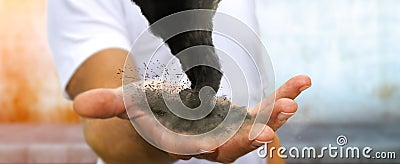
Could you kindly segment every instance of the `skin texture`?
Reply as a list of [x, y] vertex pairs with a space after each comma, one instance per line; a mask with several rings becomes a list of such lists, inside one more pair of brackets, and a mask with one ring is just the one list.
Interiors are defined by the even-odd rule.
[[[213, 49], [200, 52], [195, 52], [199, 54], [192, 54], [190, 59], [177, 56], [191, 83], [191, 87], [194, 93], [198, 93], [203, 86], [210, 86], [216, 91], [218, 91], [222, 75], [220, 71], [221, 67], [218, 56], [216, 54], [214, 48]], [[151, 29], [154, 34], [162, 38], [169, 46], [173, 55], [176, 55], [183, 50], [190, 47], [201, 45], [206, 45], [214, 47], [212, 38], [212, 20], [213, 15], [198, 17], [194, 16], [189, 18], [190, 20], [186, 22], [182, 22], [175, 26], [185, 26], [186, 23], [196, 24], [210, 31], [192, 31], [181, 33], [168, 39], [165, 33], [172, 29], [165, 28]], [[182, 11], [194, 9], [207, 9], [216, 10], [220, 1], [221, 0], [176, 0], [172, 1], [158, 0], [131, 0], [140, 7], [142, 13], [151, 24], [166, 16]], [[211, 66], [196, 66], [190, 69], [189, 60], [205, 63]]]
[[[226, 163], [231, 162], [262, 145], [262, 143], [272, 141], [272, 144], [279, 145], [279, 141], [275, 140], [275, 131], [285, 123], [297, 110], [297, 105], [293, 100], [303, 91], [311, 86], [311, 80], [306, 76], [298, 76], [291, 79], [276, 91], [276, 101], [271, 118], [261, 135], [252, 141], [248, 140], [248, 129], [242, 130], [226, 143], [217, 149], [197, 156], [181, 156], [166, 153], [150, 145], [141, 138], [134, 129], [128, 120], [121, 119], [116, 116], [123, 116], [125, 112], [122, 98], [121, 83], [121, 77], [116, 77], [116, 72], [123, 67], [128, 52], [118, 49], [107, 49], [93, 55], [79, 67], [67, 86], [67, 91], [74, 100], [74, 110], [83, 117], [84, 133], [87, 142], [96, 153], [107, 163], [134, 163], [139, 161], [142, 163], [171, 163], [179, 159], [201, 158]], [[282, 162], [282, 160], [275, 158], [267, 161], [276, 160]]]
[[[101, 110], [101, 108], [113, 108], [124, 109], [124, 104], [118, 104], [114, 107], [111, 99], [122, 98], [109, 93], [100, 92], [93, 98], [97, 99], [97, 103], [74, 103], [75, 109], [77, 109], [76, 106], [87, 105], [81, 107], [85, 109], [83, 113], [79, 112], [83, 117], [84, 133], [86, 141], [91, 147], [105, 162], [110, 164], [117, 163], [131, 163], [141, 161], [144, 163], [171, 163], [177, 160], [170, 157], [165, 153], [153, 147], [143, 140], [136, 132], [129, 121], [114, 117], [118, 114], [108, 110]], [[108, 49], [95, 54], [80, 66], [70, 81], [67, 87], [67, 91], [73, 100], [78, 94], [98, 88], [115, 88], [122, 85], [121, 77], [116, 77], [118, 69], [122, 69], [128, 52], [120, 49]], [[92, 95], [87, 98], [91, 99]]]

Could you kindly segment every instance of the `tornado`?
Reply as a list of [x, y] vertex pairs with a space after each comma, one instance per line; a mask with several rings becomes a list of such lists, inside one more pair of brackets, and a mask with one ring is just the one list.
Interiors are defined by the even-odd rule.
[[[222, 75], [220, 62], [215, 50], [212, 38], [212, 33], [213, 25], [212, 20], [215, 12], [206, 16], [201, 14], [198, 16], [194, 15], [186, 22], [177, 23], [176, 26], [184, 26], [188, 23], [193, 23], [210, 30], [198, 30], [186, 31], [167, 39], [166, 33], [171, 32], [168, 30], [174, 30], [169, 28], [163, 28], [151, 29], [151, 32], [155, 35], [163, 39], [163, 40], [169, 47], [172, 54], [178, 58], [181, 65], [191, 83], [190, 92], [193, 95], [197, 95], [203, 87], [208, 86], [214, 89], [215, 93], [218, 91]], [[216, 11], [220, 0], [132, 0], [136, 5], [140, 7], [142, 13], [148, 21], [150, 25], [167, 16], [176, 13], [189, 10], [202, 9], [206, 9]], [[196, 54], [190, 54], [190, 57], [183, 57], [177, 54], [188, 48], [201, 45], [209, 46], [212, 48], [191, 52]], [[192, 66], [193, 60], [197, 63], [205, 63], [202, 65]], [[188, 97], [187, 92], [185, 97]]]

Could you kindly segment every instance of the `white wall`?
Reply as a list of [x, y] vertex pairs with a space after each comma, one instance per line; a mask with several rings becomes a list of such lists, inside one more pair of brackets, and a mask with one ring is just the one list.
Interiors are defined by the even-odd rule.
[[292, 76], [299, 74], [308, 74], [313, 80], [313, 87], [302, 95], [298, 100], [300, 108], [298, 113], [292, 122], [304, 121], [309, 122], [341, 123], [352, 122], [384, 122], [400, 120], [400, 1], [396, 0], [269, 0], [257, 0], [257, 9], [263, 40], [268, 50], [275, 68], [277, 83], [279, 85]]

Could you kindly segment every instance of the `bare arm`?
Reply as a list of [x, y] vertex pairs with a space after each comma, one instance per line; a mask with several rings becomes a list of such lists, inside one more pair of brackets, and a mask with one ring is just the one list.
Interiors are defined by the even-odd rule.
[[122, 82], [120, 78], [116, 78], [117, 73], [118, 69], [123, 69], [125, 60], [128, 53], [127, 51], [119, 49], [107, 49], [97, 53], [87, 60], [78, 68], [76, 72], [71, 79], [67, 87], [67, 91], [70, 96], [74, 98], [79, 94], [88, 90], [98, 88], [115, 88], [121, 86]]
[[[113, 109], [122, 111], [103, 110], [94, 111], [96, 107], [87, 108], [76, 112], [85, 117], [93, 117], [93, 113], [96, 113], [99, 117], [98, 118], [109, 118], [110, 119], [98, 119], [84, 118], [84, 133], [86, 141], [97, 154], [107, 163], [131, 163], [139, 161], [146, 163], [171, 163], [176, 160], [169, 156], [166, 153], [159, 150], [150, 145], [138, 135], [128, 120], [123, 120], [116, 117], [111, 118], [107, 117], [109, 115], [115, 115], [114, 111], [119, 113], [124, 111], [123, 107]], [[99, 88], [116, 88], [122, 85], [122, 81], [117, 73], [119, 69], [123, 69], [125, 60], [128, 52], [120, 49], [108, 49], [97, 53], [90, 58], [81, 65], [71, 79], [67, 87], [67, 91], [73, 99], [82, 93]], [[115, 98], [108, 96], [114, 94], [100, 94], [100, 96], [89, 96], [88, 99], [98, 99], [98, 102], [105, 102], [97, 104], [101, 106], [107, 104], [107, 101], [115, 99]]]

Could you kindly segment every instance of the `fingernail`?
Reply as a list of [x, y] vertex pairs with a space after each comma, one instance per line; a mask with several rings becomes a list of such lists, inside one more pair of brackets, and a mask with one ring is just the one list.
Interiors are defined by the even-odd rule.
[[201, 154], [206, 153], [212, 153], [216, 151], [214, 150], [204, 150], [200, 149], [200, 152]]
[[288, 113], [282, 112], [278, 114], [277, 119], [280, 121], [285, 121], [291, 117], [291, 116], [295, 114], [293, 113]]
[[305, 86], [301, 88], [300, 87], [300, 92], [301, 92], [309, 88], [311, 86]]
[[252, 143], [252, 146], [257, 147], [263, 146], [265, 144], [271, 143], [273, 140], [265, 142], [260, 141], [256, 140], [255, 139]]

